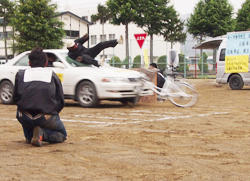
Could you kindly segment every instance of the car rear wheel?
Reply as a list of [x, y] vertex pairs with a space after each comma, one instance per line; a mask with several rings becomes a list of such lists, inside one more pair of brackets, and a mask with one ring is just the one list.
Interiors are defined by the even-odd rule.
[[78, 85], [76, 93], [76, 99], [82, 107], [96, 107], [99, 103], [99, 99], [98, 99], [95, 86], [91, 82], [87, 81], [83, 81], [85, 82], [82, 82]]
[[13, 86], [11, 82], [9, 81], [3, 81], [0, 85], [0, 98], [2, 103], [5, 104], [12, 104], [13, 102], [13, 98], [12, 100], [13, 94]]
[[235, 74], [231, 76], [229, 80], [229, 85], [232, 90], [238, 90], [242, 89], [242, 88], [244, 85], [243, 81], [240, 75], [236, 74]]

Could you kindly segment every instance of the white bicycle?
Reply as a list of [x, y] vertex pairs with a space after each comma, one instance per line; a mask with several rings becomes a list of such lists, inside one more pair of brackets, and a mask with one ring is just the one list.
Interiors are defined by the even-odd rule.
[[194, 87], [190, 84], [186, 82], [182, 81], [182, 79], [174, 78], [173, 78], [170, 76], [168, 76], [164, 84], [163, 88], [160, 88], [154, 85], [154, 83], [142, 78], [141, 79], [142, 84], [143, 84], [147, 85], [150, 89], [156, 93], [158, 94], [156, 95], [164, 101], [168, 100], [175, 105], [181, 107], [189, 107], [194, 105], [197, 101], [198, 97], [198, 93]]

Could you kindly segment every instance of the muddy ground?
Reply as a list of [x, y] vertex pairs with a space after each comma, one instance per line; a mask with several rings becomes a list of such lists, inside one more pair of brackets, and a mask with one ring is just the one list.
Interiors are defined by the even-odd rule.
[[169, 102], [151, 104], [147, 103], [140, 103], [134, 107], [124, 106], [117, 102], [103, 102], [99, 108], [90, 109], [80, 107], [76, 102], [68, 101], [60, 116], [64, 123], [68, 133], [68, 138], [64, 143], [45, 145], [39, 148], [25, 143], [21, 126], [15, 117], [16, 105], [0, 105], [0, 180], [25, 181], [29, 180], [42, 181], [46, 180], [59, 181], [79, 181], [84, 180], [88, 181], [99, 180], [103, 181], [138, 180], [170, 180], [184, 180], [193, 181], [208, 180], [243, 181], [250, 180], [250, 111], [250, 87], [246, 87], [242, 90], [233, 91], [226, 85], [217, 87], [214, 79], [187, 80], [194, 84], [199, 93], [198, 102], [191, 108], [179, 108]]

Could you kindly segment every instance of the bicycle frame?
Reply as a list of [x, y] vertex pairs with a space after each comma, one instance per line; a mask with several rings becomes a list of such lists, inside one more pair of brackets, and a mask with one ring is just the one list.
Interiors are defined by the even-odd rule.
[[[188, 107], [192, 106], [196, 103], [198, 95], [198, 93], [194, 87], [188, 83], [186, 82], [180, 81], [183, 79], [179, 79], [176, 77], [172, 78], [171, 76], [168, 76], [164, 83], [163, 88], [158, 87], [152, 82], [148, 80], [151, 79], [140, 78], [142, 86], [140, 87], [144, 87], [143, 84], [150, 88], [153, 92], [157, 93], [158, 98], [162, 99], [163, 100], [168, 100], [175, 105], [179, 107]], [[146, 76], [147, 71], [142, 72], [142, 73], [146, 72]]]
[[[167, 96], [174, 97], [189, 97], [191, 96], [187, 94], [183, 91], [174, 83], [170, 80], [166, 79], [165, 83], [163, 87], [164, 88], [160, 88], [154, 85], [153, 83], [146, 80], [142, 79], [144, 83], [146, 83], [150, 88], [150, 89], [159, 95], [163, 97], [169, 97]], [[170, 92], [171, 88], [172, 90], [176, 90], [178, 92], [172, 93]], [[188, 84], [188, 85], [192, 86], [189, 84]], [[187, 84], [186, 82], [185, 84]]]

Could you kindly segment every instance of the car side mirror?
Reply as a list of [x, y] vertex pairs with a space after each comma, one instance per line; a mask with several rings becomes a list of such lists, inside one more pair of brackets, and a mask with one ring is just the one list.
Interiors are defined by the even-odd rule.
[[67, 68], [66, 67], [63, 63], [59, 62], [53, 62], [53, 67], [65, 69], [63, 68]]

